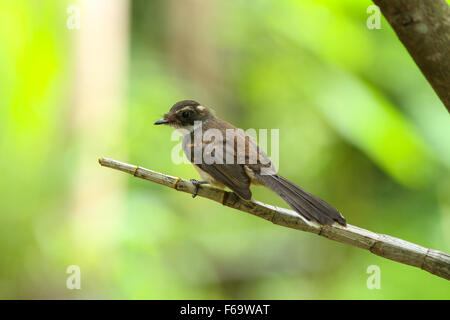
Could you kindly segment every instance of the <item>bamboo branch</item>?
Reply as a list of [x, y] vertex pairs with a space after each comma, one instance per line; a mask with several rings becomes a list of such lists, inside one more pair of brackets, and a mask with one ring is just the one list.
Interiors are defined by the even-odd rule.
[[[450, 255], [440, 251], [426, 248], [404, 240], [387, 235], [380, 234], [350, 225], [344, 227], [337, 224], [330, 226], [322, 226], [305, 220], [294, 211], [265, 204], [255, 200], [247, 201], [241, 199], [233, 193], [208, 186], [200, 185], [197, 195], [218, 202], [224, 205], [256, 216], [282, 226], [320, 235], [329, 239], [367, 250], [379, 256], [405, 264], [420, 268], [440, 277], [450, 280]], [[150, 181], [181, 191], [193, 194], [196, 188], [190, 181], [149, 170], [141, 167], [106, 158], [99, 158], [100, 165], [128, 173], [136, 177]]]
[[450, 112], [450, 8], [445, 0], [372, 0], [380, 9], [413, 59], [446, 107]]

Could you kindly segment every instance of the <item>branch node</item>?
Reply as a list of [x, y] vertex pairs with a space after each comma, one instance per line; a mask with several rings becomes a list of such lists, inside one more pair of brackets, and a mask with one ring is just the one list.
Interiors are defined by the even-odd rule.
[[322, 236], [323, 226], [320, 226], [320, 229], [318, 235], [321, 236]]
[[178, 190], [177, 187], [178, 183], [182, 180], [181, 179], [180, 177], [177, 177], [175, 182], [173, 186], [174, 189], [177, 190]]
[[226, 201], [228, 197], [228, 193], [227, 191], [223, 191], [222, 199], [221, 201], [222, 205], [226, 205]]
[[427, 258], [430, 251], [430, 248], [427, 248], [427, 250], [423, 258], [422, 263], [420, 268], [423, 269], [424, 269], [424, 267], [426, 259]]
[[377, 244], [377, 240], [374, 240], [372, 244], [369, 249], [369, 250], [372, 254], [373, 252], [374, 254], [373, 249], [376, 245]]

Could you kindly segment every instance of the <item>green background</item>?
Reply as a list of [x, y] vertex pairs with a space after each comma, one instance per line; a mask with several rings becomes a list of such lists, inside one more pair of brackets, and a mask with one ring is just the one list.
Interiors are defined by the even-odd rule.
[[[318, 236], [276, 226], [252, 216], [99, 166], [96, 159], [101, 155], [185, 178], [199, 178], [190, 164], [175, 165], [170, 158], [176, 141], [171, 141], [172, 130], [152, 125], [178, 100], [193, 99], [216, 110], [217, 115], [241, 128], [280, 129], [280, 156], [279, 173], [339, 208], [350, 224], [446, 252], [450, 252], [450, 119], [445, 109], [385, 19], [381, 18], [381, 29], [368, 30], [366, 23], [370, 1], [221, 0], [120, 1], [119, 18], [109, 22], [104, 10], [81, 3], [81, 29], [67, 28], [68, 8], [75, 1], [0, 0], [0, 40], [0, 298], [87, 299], [443, 299], [450, 298], [449, 282], [430, 274]], [[78, 265], [81, 271], [81, 290], [66, 289], [67, 266]], [[373, 264], [381, 268], [381, 290], [368, 290], [366, 269]], [[253, 191], [254, 199], [281, 206], [287, 206], [268, 190], [256, 187]], [[85, 38], [91, 39], [91, 46], [80, 48]], [[116, 71], [96, 73], [96, 69]], [[88, 20], [86, 8], [92, 11]]]

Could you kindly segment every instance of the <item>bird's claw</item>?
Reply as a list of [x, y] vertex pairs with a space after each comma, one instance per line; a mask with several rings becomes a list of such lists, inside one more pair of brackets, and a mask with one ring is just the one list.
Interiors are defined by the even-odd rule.
[[190, 179], [191, 180], [189, 181], [195, 185], [195, 189], [194, 192], [192, 196], [194, 199], [198, 194], [199, 186], [202, 184], [206, 184], [209, 182], [205, 181], [199, 181], [195, 179]]

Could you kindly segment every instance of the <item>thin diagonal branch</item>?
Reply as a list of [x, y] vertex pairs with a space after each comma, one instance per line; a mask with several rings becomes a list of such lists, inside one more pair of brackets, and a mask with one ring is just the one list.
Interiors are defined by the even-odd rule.
[[[404, 240], [387, 235], [375, 233], [352, 225], [345, 227], [335, 224], [331, 226], [322, 226], [305, 220], [293, 211], [265, 204], [255, 200], [247, 201], [241, 199], [233, 193], [202, 185], [198, 191], [198, 196], [210, 199], [232, 208], [249, 213], [279, 225], [320, 235], [329, 239], [367, 250], [379, 256], [395, 261], [420, 268], [445, 279], [450, 280], [450, 255], [440, 251], [426, 248]], [[143, 179], [150, 181], [181, 191], [193, 194], [196, 188], [190, 181], [149, 170], [141, 167], [101, 157], [98, 162], [103, 166], [122, 171]]]

